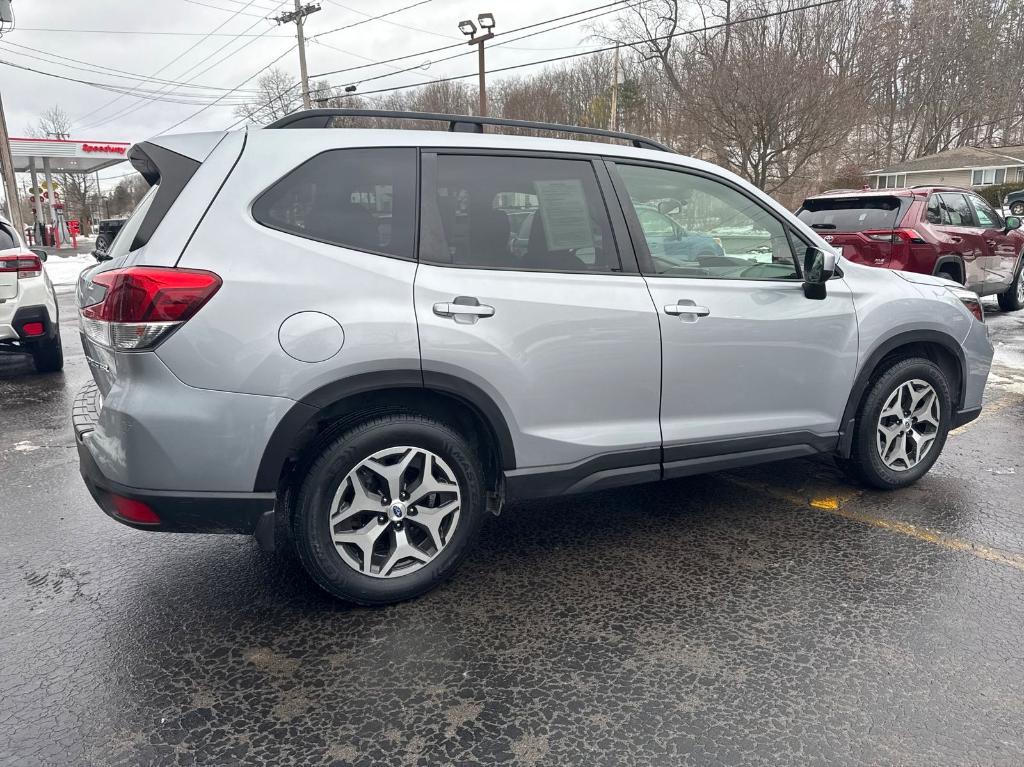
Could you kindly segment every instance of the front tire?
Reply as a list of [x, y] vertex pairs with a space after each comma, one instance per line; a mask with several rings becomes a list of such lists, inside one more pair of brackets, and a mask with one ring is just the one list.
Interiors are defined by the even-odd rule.
[[[1024, 269], [1019, 265], [1016, 272], [1013, 280], [1007, 290], [997, 295], [997, 299], [1001, 310], [1006, 311], [1017, 311], [1024, 308], [1024, 281], [1022, 281], [1022, 272]], [[1022, 254], [1020, 259], [1024, 259], [1024, 254]]]
[[888, 490], [905, 487], [917, 481], [932, 467], [942, 450], [949, 430], [952, 414], [951, 388], [944, 373], [935, 363], [923, 358], [908, 358], [893, 362], [871, 385], [862, 402], [856, 418], [850, 458], [840, 462], [843, 468], [855, 478], [873, 487]]
[[480, 531], [485, 508], [484, 474], [475, 451], [462, 435], [441, 422], [415, 414], [397, 413], [365, 420], [326, 444], [302, 481], [291, 523], [292, 539], [303, 566], [320, 586], [338, 599], [362, 605], [383, 605], [410, 599], [431, 590], [452, 574], [467, 554]]
[[60, 372], [63, 367], [63, 355], [61, 338], [59, 331], [55, 331], [53, 338], [37, 342], [32, 349], [32, 354], [34, 366], [37, 372], [42, 373]]

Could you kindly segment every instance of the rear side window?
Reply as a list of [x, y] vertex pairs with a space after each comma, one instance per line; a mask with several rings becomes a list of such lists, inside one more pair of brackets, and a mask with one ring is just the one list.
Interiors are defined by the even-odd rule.
[[816, 231], [828, 231], [849, 232], [896, 228], [910, 204], [910, 199], [893, 196], [867, 196], [861, 197], [806, 199], [797, 214], [800, 219]]
[[0, 250], [10, 249], [20, 247], [19, 243], [11, 231], [9, 231], [5, 225], [0, 224]]
[[424, 189], [425, 234], [422, 247], [422, 257], [435, 263], [486, 269], [514, 269], [562, 272], [619, 272], [620, 263], [595, 173], [590, 162], [577, 160], [465, 155], [437, 155], [435, 183]]
[[302, 237], [352, 249], [409, 259], [414, 259], [416, 150], [411, 148], [332, 150], [315, 156], [280, 179], [257, 199], [252, 210], [254, 218], [265, 226]]

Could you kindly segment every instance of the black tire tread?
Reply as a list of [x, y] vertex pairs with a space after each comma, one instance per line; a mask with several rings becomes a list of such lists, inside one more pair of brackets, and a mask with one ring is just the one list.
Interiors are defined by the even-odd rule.
[[[324, 440], [318, 456], [311, 461], [300, 484], [289, 523], [291, 544], [304, 568], [321, 588], [336, 597], [350, 603], [365, 606], [382, 606], [412, 599], [433, 589], [451, 576], [472, 544], [482, 522], [484, 503], [482, 472], [476, 453], [467, 439], [447, 425], [435, 419], [404, 409], [396, 409], [391, 412], [365, 418], [341, 433], [333, 431], [334, 439]], [[444, 432], [447, 450], [446, 461], [457, 463], [465, 476], [477, 478], [477, 488], [465, 488], [459, 526], [465, 525], [469, 532], [454, 555], [444, 560], [429, 581], [414, 589], [408, 589], [397, 598], [357, 594], [348, 591], [340, 593], [338, 587], [325, 576], [316, 560], [314, 545], [302, 531], [303, 512], [308, 496], [316, 491], [310, 480], [330, 463], [340, 460], [339, 451], [356, 451], [354, 444], [362, 437], [378, 429], [402, 423], [410, 423]], [[475, 491], [478, 496], [473, 514], [473, 500], [467, 497]], [[465, 454], [463, 459], [456, 457], [461, 453]]]
[[1013, 280], [1007, 290], [997, 295], [998, 305], [1002, 311], [1017, 311], [1024, 308], [1024, 302], [1020, 302], [1017, 297], [1017, 287], [1018, 283], [1024, 276], [1024, 253], [1017, 259], [1021, 262], [1022, 266], [1018, 266], [1017, 271]]
[[[885, 490], [897, 489], [912, 484], [928, 471], [941, 452], [948, 432], [951, 413], [951, 390], [941, 369], [933, 361], [920, 357], [905, 357], [892, 359], [873, 380], [864, 396], [856, 415], [850, 458], [838, 460], [840, 467], [856, 480], [873, 487]], [[944, 399], [941, 417], [941, 432], [932, 451], [923, 464], [926, 468], [920, 471], [916, 468], [900, 475], [890, 471], [886, 477], [874, 465], [872, 458], [876, 453], [873, 422], [868, 424], [868, 433], [864, 432], [865, 413], [875, 407], [878, 398], [889, 394], [898, 380], [910, 369], [922, 365], [928, 367], [944, 389], [939, 393]]]

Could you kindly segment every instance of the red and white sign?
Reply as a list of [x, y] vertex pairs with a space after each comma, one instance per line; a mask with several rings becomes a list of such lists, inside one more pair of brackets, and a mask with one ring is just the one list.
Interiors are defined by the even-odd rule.
[[118, 154], [122, 155], [126, 153], [127, 146], [122, 145], [100, 144], [95, 144], [83, 143], [81, 147], [82, 151], [88, 153], [97, 153], [97, 152]]

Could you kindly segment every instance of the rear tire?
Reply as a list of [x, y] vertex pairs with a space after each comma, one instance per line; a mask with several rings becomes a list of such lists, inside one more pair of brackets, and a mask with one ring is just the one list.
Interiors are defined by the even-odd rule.
[[[1007, 290], [997, 295], [997, 298], [1000, 309], [1004, 311], [1017, 311], [1024, 308], [1024, 282], [1022, 282], [1022, 269], [1019, 265], [1013, 280]], [[1024, 260], [1024, 254], [1020, 257]]]
[[33, 364], [38, 373], [48, 373], [61, 371], [63, 367], [63, 357], [61, 337], [59, 331], [56, 331], [52, 339], [36, 342], [32, 350]]
[[1019, 216], [1024, 216], [1024, 202], [1015, 202], [1010, 205], [1010, 211], [1012, 215]]
[[[484, 474], [475, 450], [463, 436], [445, 424], [420, 415], [396, 412], [357, 423], [325, 445], [302, 481], [291, 522], [291, 536], [301, 563], [318, 585], [337, 598], [361, 605], [384, 605], [411, 599], [436, 587], [454, 572], [470, 549], [482, 525], [485, 508]], [[389, 497], [398, 490], [400, 498]]]
[[942, 450], [949, 430], [952, 414], [951, 388], [944, 373], [935, 363], [923, 358], [907, 358], [894, 361], [870, 386], [857, 413], [850, 458], [838, 461], [842, 468], [854, 478], [876, 488], [890, 490], [905, 487], [917, 481], [932, 467]]
[[935, 276], [943, 277], [958, 283], [962, 285], [963, 283], [958, 274], [951, 270], [952, 269], [944, 268], [937, 272]]
[[110, 243], [109, 239], [104, 235], [99, 235], [96, 240], [95, 245], [95, 249], [105, 253], [109, 247]]

